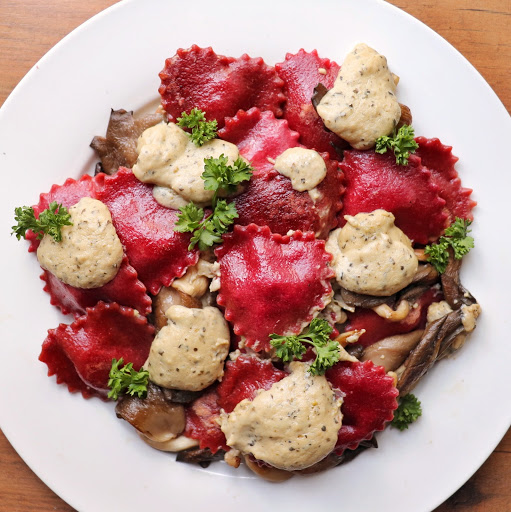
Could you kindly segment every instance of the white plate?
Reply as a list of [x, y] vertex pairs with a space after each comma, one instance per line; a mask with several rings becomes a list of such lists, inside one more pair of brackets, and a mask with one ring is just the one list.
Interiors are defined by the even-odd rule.
[[[2, 378], [0, 389], [0, 425], [20, 455], [41, 478], [64, 499], [80, 511], [149, 510], [166, 507], [176, 510], [265, 510], [286, 510], [291, 504], [295, 510], [394, 511], [397, 503], [402, 511], [432, 510], [464, 483], [492, 451], [510, 424], [511, 416], [508, 399], [511, 386], [508, 300], [504, 288], [509, 282], [510, 241], [506, 220], [511, 184], [508, 159], [502, 152], [511, 138], [509, 115], [485, 81], [459, 53], [423, 24], [380, 0], [322, 1], [324, 15], [309, 2], [260, 0], [254, 3], [232, 1], [216, 3], [203, 0], [176, 3], [165, 0], [132, 0], [116, 5], [76, 30], [39, 62], [14, 91], [0, 112], [1, 219], [3, 286], [0, 311]], [[400, 76], [399, 100], [412, 108], [416, 133], [437, 138], [451, 145], [461, 159], [457, 167], [464, 184], [474, 188], [478, 205], [474, 227], [476, 247], [466, 260], [463, 280], [485, 309], [476, 332], [458, 356], [437, 365], [417, 389], [425, 413], [419, 422], [403, 433], [390, 429], [378, 438], [381, 447], [327, 473], [273, 485], [251, 477], [248, 472], [213, 463], [208, 471], [174, 462], [172, 455], [157, 452], [144, 445], [126, 423], [115, 418], [112, 405], [70, 394], [46, 375], [46, 366], [37, 360], [46, 331], [63, 321], [42, 290], [36, 258], [26, 253], [26, 244], [9, 237], [15, 205], [34, 204], [40, 192], [92, 168], [94, 159], [88, 145], [94, 134], [103, 134], [111, 108], [139, 108], [156, 96], [162, 63], [180, 47], [212, 45], [218, 53], [237, 56], [245, 52], [274, 64], [302, 47], [338, 61], [358, 41], [366, 42], [387, 56], [392, 70]]]

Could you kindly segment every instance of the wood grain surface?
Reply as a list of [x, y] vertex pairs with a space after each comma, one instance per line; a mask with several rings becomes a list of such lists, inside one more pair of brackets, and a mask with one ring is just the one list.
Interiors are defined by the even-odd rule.
[[[444, 37], [473, 64], [493, 88], [509, 111], [511, 107], [511, 0], [426, 0], [420, 3], [415, 0], [393, 0], [392, 3], [416, 17]], [[54, 45], [77, 26], [97, 13], [115, 3], [111, 0], [0, 0], [0, 105], [30, 68]], [[477, 473], [459, 490], [434, 512], [511, 512], [511, 430]], [[0, 512], [32, 512], [69, 511], [73, 510], [40, 481], [19, 457], [0, 431]]]

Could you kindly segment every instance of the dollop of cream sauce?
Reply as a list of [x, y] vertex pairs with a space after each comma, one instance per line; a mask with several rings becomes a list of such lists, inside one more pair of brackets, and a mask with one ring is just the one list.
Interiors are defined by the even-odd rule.
[[342, 419], [341, 408], [342, 400], [338, 399], [324, 376], [313, 376], [307, 371], [309, 367], [308, 363], [292, 362], [290, 366], [291, 374], [275, 384], [268, 390], [261, 390], [252, 401], [246, 399], [241, 401], [230, 414], [223, 413], [221, 419], [221, 428], [226, 436], [227, 444], [245, 454], [249, 454], [277, 468], [290, 471], [303, 469], [313, 465], [327, 456], [335, 447]]
[[291, 182], [293, 189], [299, 191], [311, 191], [321, 183], [325, 177], [327, 172], [326, 164], [321, 156], [316, 151], [303, 148], [298, 147], [288, 149], [276, 158], [274, 168], [281, 174], [289, 178]]
[[69, 208], [72, 226], [63, 226], [61, 230], [62, 236], [62, 242], [56, 242], [50, 235], [44, 235], [37, 251], [37, 257], [41, 266], [53, 274], [61, 281], [74, 287], [88, 289], [102, 287], [113, 279], [118, 273], [123, 257], [123, 248], [112, 222], [110, 211], [103, 203], [95, 199], [84, 197], [75, 205]]
[[223, 376], [224, 362], [228, 354], [230, 342], [230, 334], [228, 325], [219, 309], [212, 307], [197, 309], [174, 305], [169, 308], [165, 313], [169, 323], [159, 331], [152, 344], [148, 358], [144, 366], [149, 373], [150, 380], [156, 384], [165, 388], [195, 391], [204, 389]]
[[390, 296], [410, 284], [418, 268], [418, 261], [409, 238], [398, 228], [394, 224], [395, 218], [393, 214], [384, 210], [376, 210], [371, 213], [360, 213], [355, 216], [344, 216], [347, 222], [344, 227], [331, 232], [325, 247], [333, 256], [331, 264], [335, 272], [337, 282], [346, 289], [358, 293], [376, 296]]
[[172, 189], [167, 187], [161, 186], [153, 186], [153, 196], [156, 201], [161, 205], [167, 208], [177, 210], [187, 205], [190, 202], [186, 200], [180, 195]]
[[232, 165], [239, 156], [238, 148], [234, 144], [218, 139], [210, 140], [200, 147], [195, 146], [186, 132], [173, 123], [168, 123], [163, 122], [145, 130], [139, 138], [137, 144], [138, 159], [133, 168], [134, 174], [140, 181], [171, 189], [174, 193], [157, 190], [154, 194], [161, 204], [177, 205], [182, 206], [182, 201], [204, 205], [211, 202], [214, 192], [204, 188], [204, 180], [200, 177], [204, 171], [204, 158], [217, 158], [223, 154], [228, 158], [227, 165]]
[[396, 83], [392, 74], [389, 70], [386, 58], [365, 44], [359, 44], [347, 56], [336, 78], [333, 88], [325, 94], [317, 107], [317, 112], [323, 120], [326, 127], [348, 142], [356, 149], [368, 149], [374, 146], [377, 138], [391, 133], [397, 125], [401, 116], [401, 109], [395, 95], [396, 89]]

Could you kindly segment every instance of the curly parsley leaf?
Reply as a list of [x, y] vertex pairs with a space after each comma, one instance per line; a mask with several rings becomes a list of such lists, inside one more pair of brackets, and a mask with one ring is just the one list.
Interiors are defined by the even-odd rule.
[[137, 371], [133, 369], [133, 364], [129, 363], [121, 368], [120, 367], [123, 363], [123, 357], [116, 361], [115, 357], [112, 361], [112, 366], [109, 375], [108, 387], [112, 390], [108, 393], [108, 397], [116, 401], [123, 392], [132, 396], [137, 395], [140, 399], [146, 396], [149, 377], [149, 372], [145, 370]]
[[445, 234], [443, 238], [449, 241], [450, 244], [453, 249], [454, 253], [456, 259], [460, 259], [470, 251], [470, 249], [474, 247], [474, 239], [467, 234], [471, 231], [469, 227], [473, 221], [466, 219], [462, 219], [457, 217], [454, 223], [450, 227], [446, 229]]
[[272, 346], [276, 348], [276, 356], [280, 358], [284, 362], [289, 362], [296, 358], [296, 359], [301, 360], [307, 348], [301, 343], [300, 335], [282, 336], [275, 334], [270, 334], [271, 341], [270, 342]]
[[316, 354], [316, 359], [311, 365], [308, 371], [313, 375], [322, 375], [340, 359], [340, 351], [338, 343], [329, 337], [333, 329], [327, 321], [323, 319], [315, 318], [311, 323], [300, 335], [283, 336], [275, 334], [270, 335], [271, 345], [276, 348], [276, 355], [286, 363], [295, 359], [301, 360], [307, 348], [302, 344], [304, 343], [312, 345]]
[[225, 233], [230, 225], [233, 224], [234, 220], [239, 217], [234, 203], [229, 203], [225, 200], [219, 200], [216, 205], [213, 214], [210, 218], [213, 225], [218, 232]]
[[177, 119], [177, 125], [183, 128], [191, 129], [191, 133], [190, 136], [193, 143], [199, 147], [208, 141], [214, 139], [217, 135], [217, 130], [218, 126], [216, 120], [208, 121], [206, 120], [205, 113], [199, 109], [193, 108], [188, 115], [185, 111], [181, 113], [181, 117]]
[[228, 159], [223, 153], [217, 158], [208, 158], [204, 159], [204, 171], [201, 177], [205, 182], [203, 187], [207, 190], [212, 190], [216, 192], [221, 190], [228, 194], [236, 192], [238, 185], [245, 181], [250, 180], [253, 170], [250, 165], [239, 156], [232, 166], [227, 165]]
[[409, 425], [417, 420], [422, 414], [421, 403], [416, 396], [410, 393], [400, 398], [400, 402], [398, 407], [394, 414], [394, 417], [391, 423], [393, 427], [397, 428], [401, 431], [408, 429]]
[[212, 201], [213, 211], [208, 217], [204, 219], [204, 210], [191, 203], [181, 208], [175, 227], [176, 231], [193, 233], [189, 247], [190, 251], [197, 245], [202, 252], [213, 245], [222, 241], [221, 235], [225, 233], [238, 216], [234, 202], [229, 203], [223, 199], [218, 200], [218, 193], [223, 192], [229, 194], [235, 192], [239, 184], [250, 179], [253, 171], [250, 165], [238, 157], [232, 166], [227, 165], [228, 158], [222, 154], [217, 158], [204, 158], [204, 171], [201, 177], [204, 181], [204, 189], [213, 190], [214, 194]]
[[56, 202], [51, 202], [48, 209], [41, 212], [38, 219], [35, 218], [35, 214], [32, 207], [19, 207], [15, 208], [15, 220], [18, 224], [12, 227], [11, 235], [14, 233], [19, 241], [22, 237], [26, 239], [26, 231], [31, 230], [37, 235], [37, 239], [42, 239], [45, 233], [52, 236], [57, 243], [62, 240], [61, 228], [66, 225], [72, 225], [71, 217], [66, 207]]
[[472, 221], [466, 219], [462, 219], [457, 217], [452, 225], [445, 230], [445, 234], [439, 239], [438, 243], [425, 246], [424, 252], [428, 257], [428, 261], [434, 266], [439, 273], [444, 273], [447, 267], [449, 259], [449, 247], [453, 248], [454, 257], [459, 260], [471, 250], [474, 246], [474, 238], [468, 235], [470, 231], [469, 227]]
[[189, 232], [193, 233], [189, 247], [191, 251], [198, 243], [199, 250], [203, 251], [215, 244], [222, 241], [221, 235], [225, 233], [238, 215], [234, 203], [229, 203], [225, 200], [218, 200], [212, 214], [204, 219], [204, 210], [197, 207], [194, 203], [190, 203], [184, 207], [180, 208], [180, 213], [174, 229], [179, 232]]
[[204, 210], [193, 203], [188, 203], [187, 205], [179, 209], [181, 213], [179, 214], [178, 219], [175, 225], [174, 230], [182, 233], [189, 232], [193, 232], [201, 225], [204, 214]]
[[386, 136], [379, 137], [376, 141], [375, 151], [378, 153], [383, 154], [389, 149], [393, 150], [398, 165], [407, 165], [410, 154], [415, 152], [418, 147], [418, 143], [414, 139], [414, 129], [408, 125], [404, 125], [396, 132], [395, 130], [392, 137]]

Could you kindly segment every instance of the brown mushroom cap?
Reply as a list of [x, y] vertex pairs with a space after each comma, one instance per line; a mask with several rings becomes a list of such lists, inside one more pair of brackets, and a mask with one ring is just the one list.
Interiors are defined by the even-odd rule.
[[245, 463], [249, 469], [262, 478], [270, 482], [274, 482], [276, 483], [288, 480], [293, 476], [293, 472], [287, 471], [280, 469], [275, 468], [271, 466], [264, 464], [260, 464], [256, 461], [249, 455], [245, 455], [244, 458]]
[[418, 330], [407, 333], [391, 336], [378, 341], [365, 349], [363, 356], [361, 360], [364, 361], [370, 360], [376, 365], [383, 366], [386, 372], [396, 370], [405, 360], [418, 343], [422, 336], [424, 330]]
[[148, 128], [157, 124], [163, 120], [163, 115], [159, 113], [147, 114], [135, 119], [132, 111], [129, 112], [123, 109], [117, 110], [112, 109], [105, 137], [99, 136], [95, 136], [90, 145], [97, 153], [101, 160], [101, 171], [107, 174], [114, 174], [120, 166], [131, 167], [136, 163], [138, 156], [136, 148], [138, 137]]
[[173, 403], [165, 399], [162, 389], [150, 382], [148, 385], [146, 398], [140, 398], [133, 396], [125, 395], [118, 402], [115, 409], [118, 417], [126, 420], [141, 433], [150, 439], [156, 442], [163, 442], [173, 439], [183, 432], [185, 425], [185, 411], [182, 405]]
[[157, 331], [167, 325], [168, 320], [165, 314], [169, 307], [175, 305], [181, 305], [190, 308], [202, 308], [202, 304], [200, 300], [184, 293], [171, 287], [162, 287], [159, 293], [154, 297], [153, 301], [154, 323]]

